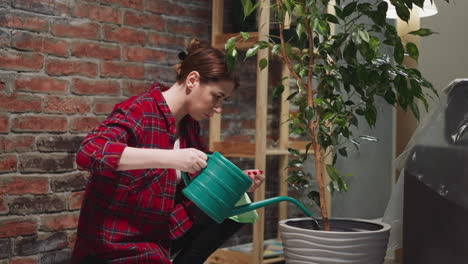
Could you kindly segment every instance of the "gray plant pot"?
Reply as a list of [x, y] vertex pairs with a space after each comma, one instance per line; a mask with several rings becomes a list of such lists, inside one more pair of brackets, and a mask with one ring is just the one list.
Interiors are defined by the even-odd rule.
[[279, 221], [279, 226], [287, 264], [372, 264], [383, 264], [390, 230], [390, 225], [382, 222], [378, 222], [360, 219], [348, 219], [342, 218], [330, 219], [331, 231], [314, 230], [317, 226], [311, 218], [296, 218]]

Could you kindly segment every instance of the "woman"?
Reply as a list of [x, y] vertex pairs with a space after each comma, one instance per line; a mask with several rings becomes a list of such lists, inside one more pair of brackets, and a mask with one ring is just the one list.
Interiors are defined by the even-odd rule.
[[[158, 83], [153, 84], [150, 90], [116, 105], [108, 118], [84, 139], [76, 159], [79, 166], [91, 172], [92, 176], [87, 186], [80, 216], [77, 238], [72, 257], [72, 263], [171, 263], [169, 256], [177, 254], [172, 263], [202, 263], [218, 247], [243, 225], [228, 219], [218, 225], [198, 209], [180, 193], [183, 186], [180, 177], [181, 170], [190, 173], [192, 177], [206, 165], [208, 151], [203, 143], [199, 133], [199, 121], [221, 112], [222, 102], [228, 98], [239, 84], [228, 70], [223, 53], [210, 47], [202, 47], [198, 41], [192, 41], [186, 53], [180, 53], [181, 63], [176, 66], [177, 80], [170, 88]], [[244, 171], [254, 182], [249, 191], [254, 191], [264, 180], [263, 172], [255, 170]]]

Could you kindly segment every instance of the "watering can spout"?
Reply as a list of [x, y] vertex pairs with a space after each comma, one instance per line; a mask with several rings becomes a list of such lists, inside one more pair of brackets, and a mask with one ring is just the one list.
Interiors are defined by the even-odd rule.
[[237, 215], [260, 208], [276, 203], [284, 201], [290, 202], [294, 204], [300, 208], [307, 216], [311, 217], [312, 215], [309, 210], [306, 209], [304, 205], [295, 199], [287, 196], [277, 196], [279, 197], [275, 197], [260, 201], [259, 201], [244, 205], [233, 208], [231, 215], [232, 216]]

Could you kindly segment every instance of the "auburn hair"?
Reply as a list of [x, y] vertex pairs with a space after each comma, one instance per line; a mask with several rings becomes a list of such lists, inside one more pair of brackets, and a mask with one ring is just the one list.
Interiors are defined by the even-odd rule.
[[233, 70], [229, 70], [226, 62], [224, 53], [219, 50], [201, 43], [198, 39], [193, 39], [190, 43], [185, 51], [180, 53], [179, 56], [181, 62], [173, 67], [177, 74], [176, 79], [177, 83], [182, 83], [187, 77], [190, 72], [195, 71], [199, 73], [201, 83], [207, 82], [230, 81], [234, 83], [234, 89], [239, 86], [239, 79]]

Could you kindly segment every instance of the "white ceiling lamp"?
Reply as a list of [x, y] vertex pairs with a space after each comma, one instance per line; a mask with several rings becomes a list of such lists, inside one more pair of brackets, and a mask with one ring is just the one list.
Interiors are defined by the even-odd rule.
[[[413, 5], [413, 10], [412, 8], [411, 12], [417, 12], [419, 13], [419, 17], [426, 17], [435, 15], [438, 12], [435, 4], [435, 0], [432, 1], [432, 4], [430, 0], [425, 0], [422, 9], [419, 6]], [[387, 12], [386, 17], [392, 19], [397, 19], [398, 17], [395, 6], [392, 5], [389, 0], [383, 0], [388, 3], [388, 8]]]

